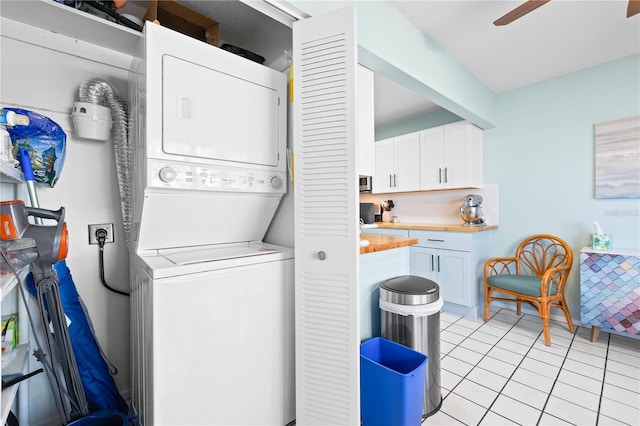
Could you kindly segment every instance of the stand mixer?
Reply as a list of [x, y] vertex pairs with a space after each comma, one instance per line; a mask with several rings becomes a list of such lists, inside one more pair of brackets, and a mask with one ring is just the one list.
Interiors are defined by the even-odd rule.
[[463, 226], [486, 226], [485, 220], [481, 218], [483, 214], [480, 207], [482, 203], [483, 199], [481, 195], [470, 194], [465, 196], [463, 204], [460, 208], [460, 215], [463, 221], [464, 221]]

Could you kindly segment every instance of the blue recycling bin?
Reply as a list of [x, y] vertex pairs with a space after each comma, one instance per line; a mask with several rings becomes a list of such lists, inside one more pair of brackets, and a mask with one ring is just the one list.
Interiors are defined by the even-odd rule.
[[422, 419], [422, 408], [425, 389], [426, 366], [429, 358], [422, 353], [381, 337], [376, 337], [362, 343], [360, 347], [360, 377], [361, 413], [363, 426], [420, 426]]

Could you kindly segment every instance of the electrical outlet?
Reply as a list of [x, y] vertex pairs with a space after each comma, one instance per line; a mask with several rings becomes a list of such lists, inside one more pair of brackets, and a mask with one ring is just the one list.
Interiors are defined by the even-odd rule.
[[108, 224], [98, 224], [88, 225], [89, 235], [89, 245], [95, 245], [99, 244], [97, 234], [98, 230], [105, 230], [107, 234], [106, 235], [105, 243], [113, 243], [114, 241], [113, 224], [112, 223]]

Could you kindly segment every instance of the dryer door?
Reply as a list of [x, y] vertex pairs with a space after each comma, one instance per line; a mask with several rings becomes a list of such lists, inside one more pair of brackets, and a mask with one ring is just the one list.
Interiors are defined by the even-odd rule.
[[[190, 157], [196, 157], [201, 160], [213, 160], [233, 163], [276, 167], [278, 163], [279, 123], [279, 96], [276, 90], [221, 71], [202, 66], [168, 55], [163, 55], [163, 99], [163, 138], [162, 145], [164, 153]], [[227, 52], [214, 52], [228, 54]]]

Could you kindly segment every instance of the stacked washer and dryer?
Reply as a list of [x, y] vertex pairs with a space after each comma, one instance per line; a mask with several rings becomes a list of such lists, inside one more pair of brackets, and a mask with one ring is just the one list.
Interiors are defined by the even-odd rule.
[[143, 425], [286, 424], [294, 419], [295, 402], [294, 375], [294, 302], [293, 249], [264, 243], [263, 238], [286, 190], [286, 75], [157, 25], [147, 25], [138, 56], [130, 72], [132, 100], [131, 132], [133, 193], [131, 223], [132, 405]]

